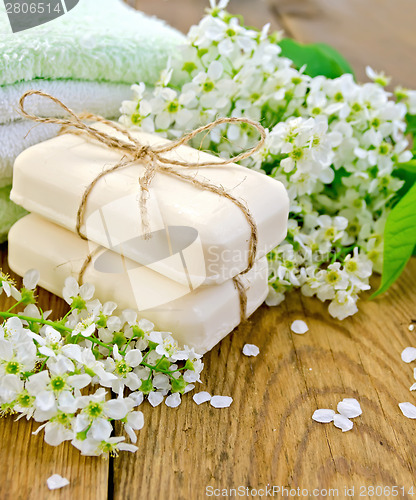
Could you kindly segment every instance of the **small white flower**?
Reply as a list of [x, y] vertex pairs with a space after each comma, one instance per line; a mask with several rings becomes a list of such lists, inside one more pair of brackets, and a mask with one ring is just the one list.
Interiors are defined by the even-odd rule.
[[165, 356], [175, 361], [187, 359], [187, 355], [186, 351], [179, 350], [179, 346], [177, 342], [173, 339], [172, 335], [166, 332], [159, 332], [151, 331], [148, 336], [149, 340], [157, 344], [156, 353], [162, 356]]
[[90, 300], [93, 296], [95, 291], [95, 287], [93, 285], [86, 283], [81, 286], [79, 286], [78, 282], [72, 277], [68, 277], [65, 281], [65, 285], [63, 291], [63, 296], [65, 301], [71, 306], [76, 297], [80, 298], [84, 301]]
[[255, 345], [251, 344], [245, 344], [242, 351], [245, 356], [257, 356], [260, 352], [259, 348]]
[[228, 407], [232, 404], [233, 400], [231, 397], [215, 395], [211, 397], [210, 404], [215, 408], [224, 408]]
[[[47, 423], [37, 429], [34, 434], [38, 433], [44, 426], [45, 433], [44, 438], [46, 443], [52, 446], [58, 446], [65, 441], [72, 440], [75, 436], [74, 432], [69, 428], [57, 421], [48, 421]], [[69, 422], [68, 425], [71, 425], [73, 420], [69, 418], [70, 417], [63, 413], [57, 413], [56, 416], [50, 418], [57, 418], [61, 419], [68, 418]]]
[[297, 334], [302, 334], [306, 333], [309, 329], [306, 323], [302, 320], [296, 320], [292, 322], [291, 327], [292, 332], [293, 332]]
[[133, 443], [137, 443], [137, 437], [135, 431], [142, 429], [144, 425], [144, 417], [142, 411], [135, 411], [131, 412], [125, 417], [124, 428], [130, 439]]
[[319, 410], [315, 410], [314, 414], [312, 415], [312, 419], [320, 423], [329, 423], [333, 421], [335, 415], [335, 411], [330, 409], [317, 409]]
[[89, 438], [82, 440], [78, 440], [74, 439], [71, 444], [80, 450], [82, 455], [89, 456], [98, 456], [102, 455], [106, 456], [110, 455], [113, 456], [117, 456], [119, 451], [125, 451], [134, 452], [138, 450], [137, 446], [128, 443], [124, 443], [125, 437], [111, 437], [105, 440], [97, 440]]
[[[19, 341], [16, 346], [13, 340], [13, 333], [10, 340], [5, 340], [0, 338], [0, 375], [11, 374], [19, 374], [25, 372], [29, 372], [33, 370], [37, 360], [37, 356], [36, 347], [29, 335], [23, 334], [17, 329]], [[10, 333], [13, 326], [19, 328], [20, 319], [15, 318], [9, 318], [6, 323], [6, 328]]]
[[65, 478], [58, 474], [54, 474], [48, 478], [47, 481], [47, 485], [50, 490], [53, 490], [62, 488], [70, 484], [69, 480]]
[[113, 430], [110, 419], [119, 420], [124, 419], [132, 408], [131, 402], [127, 399], [119, 398], [111, 400], [105, 401], [106, 391], [101, 388], [96, 391], [93, 395], [87, 396], [83, 396], [79, 398], [79, 407], [83, 409], [76, 417], [74, 427], [75, 432], [80, 433], [87, 431], [87, 436], [97, 441], [104, 441], [109, 438]]
[[94, 316], [90, 316], [85, 319], [79, 322], [75, 327], [72, 332], [72, 336], [82, 335], [84, 337], [88, 337], [92, 336], [96, 329], [95, 318]]
[[343, 415], [335, 414], [334, 417], [334, 425], [338, 428], [339, 428], [344, 432], [351, 430], [353, 427], [353, 422]]
[[12, 297], [17, 301], [21, 300], [21, 295], [19, 291], [17, 289], [13, 280], [7, 275], [0, 271], [0, 296], [4, 290], [7, 297]]
[[23, 392], [24, 386], [23, 382], [19, 376], [12, 374], [8, 374], [0, 377], [0, 403], [11, 403]]
[[376, 83], [383, 87], [389, 84], [391, 80], [391, 77], [386, 76], [384, 72], [380, 72], [378, 73], [373, 70], [370, 66], [366, 66], [366, 73], [368, 77]]
[[349, 292], [342, 290], [336, 291], [335, 298], [331, 302], [328, 308], [330, 315], [338, 319], [342, 320], [351, 315], [355, 314], [358, 310], [356, 303], [358, 297], [353, 295]]

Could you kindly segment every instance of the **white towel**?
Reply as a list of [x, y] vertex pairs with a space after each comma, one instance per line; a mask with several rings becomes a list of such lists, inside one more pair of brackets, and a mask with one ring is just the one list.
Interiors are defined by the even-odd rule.
[[[131, 98], [130, 85], [120, 84], [65, 80], [38, 80], [0, 87], [0, 187], [11, 184], [13, 164], [17, 156], [27, 148], [38, 143], [56, 136], [60, 127], [50, 124], [40, 124], [20, 118], [18, 111], [18, 101], [24, 92], [31, 89], [41, 90], [50, 94], [59, 99], [71, 109], [77, 113], [87, 111], [109, 118], [117, 118], [120, 114], [119, 109], [122, 101]], [[58, 106], [48, 99], [37, 96], [32, 96], [27, 99], [25, 108], [28, 112], [42, 116], [62, 117], [66, 113]]]
[[[20, 82], [16, 84], [0, 86], [0, 124], [18, 120], [22, 117], [18, 114], [18, 102], [23, 93], [29, 90], [40, 90], [50, 94], [60, 100], [76, 113], [87, 111], [95, 114], [99, 114], [108, 118], [115, 118], [120, 115], [119, 110], [122, 100], [131, 99], [130, 85], [126, 84], [95, 82], [76, 80], [50, 80], [36, 79], [30, 81]], [[62, 109], [49, 100], [36, 96], [31, 96], [26, 102], [26, 108], [30, 113], [45, 116], [62, 116]]]
[[60, 126], [52, 124], [37, 124], [28, 120], [21, 120], [4, 125], [0, 125], [0, 187], [8, 185], [12, 183], [12, 173], [14, 161], [19, 154], [29, 147], [38, 143], [56, 136], [60, 130]]

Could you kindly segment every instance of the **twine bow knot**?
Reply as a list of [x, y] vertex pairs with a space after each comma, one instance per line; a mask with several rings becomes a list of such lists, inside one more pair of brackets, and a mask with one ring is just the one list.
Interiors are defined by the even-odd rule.
[[[157, 172], [178, 178], [200, 189], [212, 192], [231, 201], [244, 215], [249, 225], [251, 233], [250, 237], [247, 267], [240, 275], [232, 278], [240, 295], [241, 317], [243, 321], [246, 316], [246, 310], [247, 298], [245, 288], [239, 276], [246, 274], [254, 265], [256, 258], [258, 238], [256, 222], [244, 202], [235, 197], [222, 187], [184, 173], [183, 169], [197, 169], [211, 166], [218, 167], [229, 165], [247, 158], [251, 156], [263, 147], [266, 137], [265, 129], [258, 123], [246, 118], [220, 118], [191, 132], [184, 135], [177, 140], [164, 145], [152, 146], [142, 144], [130, 134], [128, 130], [117, 123], [109, 121], [100, 116], [88, 113], [76, 114], [58, 99], [48, 94], [38, 90], [30, 90], [22, 95], [19, 102], [19, 110], [22, 116], [30, 120], [40, 123], [49, 123], [61, 125], [61, 134], [66, 133], [88, 137], [113, 150], [117, 150], [122, 153], [122, 157], [115, 165], [100, 172], [87, 187], [82, 196], [76, 219], [76, 231], [81, 238], [88, 239], [81, 232], [85, 210], [89, 195], [101, 178], [123, 168], [127, 167], [138, 161], [144, 163], [144, 172], [138, 180], [140, 187], [140, 215], [145, 239], [151, 238], [150, 225], [147, 208], [147, 201], [150, 195], [149, 188]], [[228, 159], [208, 162], [185, 162], [175, 158], [168, 158], [164, 155], [186, 144], [199, 134], [203, 132], [207, 132], [222, 124], [240, 124], [243, 123], [250, 125], [257, 129], [260, 135], [260, 139], [254, 147], [234, 157]], [[26, 99], [33, 95], [43, 97], [52, 101], [68, 113], [69, 118], [58, 118], [42, 117], [28, 113], [24, 107]], [[85, 123], [87, 121], [101, 122], [116, 131], [116, 135], [111, 135]], [[83, 265], [80, 274], [80, 281], [93, 256], [89, 255]]]

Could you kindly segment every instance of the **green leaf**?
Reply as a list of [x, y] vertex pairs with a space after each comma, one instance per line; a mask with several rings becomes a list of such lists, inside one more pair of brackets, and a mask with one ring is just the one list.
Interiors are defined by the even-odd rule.
[[409, 161], [404, 163], [398, 163], [397, 166], [400, 169], [402, 169], [408, 172], [410, 172], [416, 174], [416, 159], [413, 159]]
[[407, 114], [405, 118], [407, 125], [406, 133], [413, 134], [415, 134], [416, 132], [416, 115], [413, 115]]
[[331, 78], [336, 78], [346, 73], [353, 74], [353, 70], [349, 64], [341, 54], [333, 48], [323, 43], [307, 44], [302, 44], [292, 39], [284, 38], [278, 44], [282, 50], [281, 54], [293, 61], [295, 67], [299, 69], [306, 64], [305, 74], [313, 77], [321, 75]]
[[396, 194], [397, 201], [398, 200], [402, 199], [405, 195], [416, 182], [416, 160], [410, 160], [409, 162], [403, 163], [398, 164], [396, 168], [393, 171], [393, 176], [400, 179], [404, 181], [404, 184]]
[[341, 53], [331, 46], [324, 43], [316, 43], [314, 44], [310, 44], [314, 47], [316, 47], [319, 49], [329, 57], [333, 59], [338, 65], [341, 69], [343, 73], [341, 74], [349, 73], [354, 75], [353, 70], [348, 61], [343, 57]]
[[382, 280], [380, 287], [371, 297], [374, 298], [387, 290], [398, 278], [402, 272], [411, 256], [416, 244], [416, 184], [411, 188], [407, 193], [392, 210], [387, 219], [384, 235], [384, 258]]

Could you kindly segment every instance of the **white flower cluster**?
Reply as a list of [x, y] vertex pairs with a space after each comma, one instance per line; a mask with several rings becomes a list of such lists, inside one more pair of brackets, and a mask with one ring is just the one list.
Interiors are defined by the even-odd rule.
[[[193, 389], [195, 382], [199, 382], [203, 364], [199, 355], [189, 348], [180, 349], [170, 333], [155, 331], [152, 323], [144, 319], [138, 319], [135, 311], [127, 310], [118, 315], [114, 314], [117, 304], [110, 302], [103, 304], [93, 299], [94, 287], [85, 283], [81, 288], [73, 278], [67, 278], [63, 294], [70, 307], [68, 314], [59, 321], [48, 320], [50, 313], [45, 313], [36, 305], [35, 288], [40, 275], [37, 271], [29, 271], [24, 278], [24, 287], [19, 291], [11, 279], [0, 274], [0, 291], [17, 301], [7, 312], [0, 312], [0, 317], [5, 319], [0, 326], [0, 414], [13, 414], [42, 423], [35, 433], [44, 430], [45, 441], [54, 447], [68, 440], [85, 455], [117, 455], [119, 450], [136, 451], [137, 431], [144, 426], [143, 413], [136, 409], [146, 397], [153, 407], [165, 400], [166, 406], [175, 407], [181, 403], [181, 395]], [[120, 422], [120, 427], [130, 438], [131, 443], [125, 443], [125, 436], [114, 436], [113, 422]], [[12, 312], [19, 306], [25, 307], [21, 313]]]
[[[244, 162], [246, 166], [260, 170], [284, 183], [288, 190], [291, 202], [288, 238], [282, 245], [269, 255], [270, 269], [270, 294], [267, 301], [270, 305], [280, 303], [287, 291], [297, 286], [307, 295], [315, 295], [322, 300], [331, 300], [329, 310], [332, 315], [341, 319], [355, 313], [359, 292], [369, 288], [368, 279], [374, 270], [380, 272], [382, 268], [384, 224], [393, 198], [403, 183], [393, 175], [396, 165], [412, 158], [405, 135], [405, 113], [416, 113], [416, 92], [400, 88], [395, 91], [396, 102], [383, 87], [389, 79], [367, 68], [373, 83], [357, 84], [349, 73], [333, 80], [320, 75], [313, 78], [294, 68], [290, 60], [280, 55], [279, 34], [268, 35], [268, 25], [260, 32], [240, 26], [238, 19], [223, 11], [228, 2], [223, 0], [218, 5], [212, 0], [210, 13], [190, 30], [186, 44], [178, 55], [161, 74], [160, 82], [150, 90], [143, 83], [133, 86], [135, 98], [122, 104], [122, 123], [174, 139], [221, 116], [247, 117], [262, 123], [269, 130], [265, 148], [253, 158]], [[257, 133], [248, 126], [224, 124], [212, 131], [196, 146], [209, 149], [225, 157], [230, 157], [253, 145]]]

